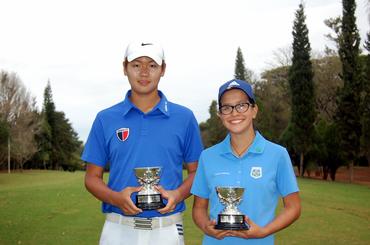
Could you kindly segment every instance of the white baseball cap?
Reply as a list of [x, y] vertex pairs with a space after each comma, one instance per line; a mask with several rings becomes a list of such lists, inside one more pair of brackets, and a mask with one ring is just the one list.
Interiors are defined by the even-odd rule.
[[127, 57], [128, 62], [130, 62], [135, 59], [139, 57], [146, 56], [152, 58], [157, 64], [162, 65], [162, 62], [165, 60], [163, 48], [158, 44], [149, 42], [136, 42], [134, 43], [130, 43], [127, 47], [124, 58], [126, 59]]

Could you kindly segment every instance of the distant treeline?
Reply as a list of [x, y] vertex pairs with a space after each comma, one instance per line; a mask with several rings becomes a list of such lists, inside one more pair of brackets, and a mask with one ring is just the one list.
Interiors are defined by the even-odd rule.
[[[354, 15], [356, 6], [354, 0], [343, 0], [343, 16], [326, 20], [325, 24], [335, 33], [326, 35], [336, 45], [337, 51], [326, 47], [323, 53], [311, 58], [312, 54], [308, 37], [308, 31], [305, 21], [304, 7], [301, 3], [296, 13], [293, 28], [293, 44], [291, 48], [281, 49], [274, 53], [275, 63], [272, 68], [263, 72], [260, 79], [245, 66], [242, 51], [238, 47], [235, 63], [235, 78], [246, 80], [252, 83], [256, 94], [259, 111], [256, 119], [255, 126], [266, 138], [283, 145], [288, 149], [294, 165], [298, 167], [300, 175], [320, 174], [324, 180], [330, 176], [333, 181], [337, 170], [340, 166], [345, 165], [352, 169], [354, 165], [368, 166], [370, 161], [370, 31], [363, 47], [367, 51], [367, 55], [362, 53], [359, 34], [355, 23], [356, 19]], [[226, 132], [217, 116], [218, 106], [217, 101], [212, 101], [209, 109], [210, 117], [207, 121], [200, 124], [200, 128], [205, 146], [209, 147], [224, 139]]]
[[52, 96], [50, 82], [48, 82], [44, 92], [44, 98], [42, 110], [38, 111], [35, 99], [25, 87], [16, 73], [12, 73], [5, 71], [1, 71], [0, 78], [0, 169], [4, 170], [25, 169], [51, 169], [58, 170], [60, 169], [72, 171], [83, 168], [83, 164], [79, 159], [82, 147], [82, 143], [79, 139], [70, 122], [62, 111], [56, 111]]

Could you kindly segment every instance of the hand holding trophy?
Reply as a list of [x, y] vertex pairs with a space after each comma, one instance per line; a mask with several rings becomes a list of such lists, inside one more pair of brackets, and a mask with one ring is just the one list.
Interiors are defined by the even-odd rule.
[[218, 216], [217, 224], [215, 226], [216, 229], [225, 230], [249, 230], [249, 225], [244, 221], [245, 215], [238, 210], [237, 205], [242, 201], [242, 197], [244, 192], [244, 188], [240, 187], [216, 187], [216, 191], [220, 201], [225, 207], [224, 209]]
[[134, 169], [136, 177], [137, 177], [138, 181], [143, 188], [136, 196], [136, 206], [143, 210], [155, 210], [165, 207], [161, 194], [153, 187], [158, 184], [160, 180], [161, 167], [142, 167]]

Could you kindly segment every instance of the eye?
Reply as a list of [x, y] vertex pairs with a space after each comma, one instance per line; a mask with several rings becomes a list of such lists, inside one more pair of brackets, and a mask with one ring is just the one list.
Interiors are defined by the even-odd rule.
[[243, 109], [247, 106], [245, 105], [247, 104], [243, 103], [238, 105], [240, 109]]

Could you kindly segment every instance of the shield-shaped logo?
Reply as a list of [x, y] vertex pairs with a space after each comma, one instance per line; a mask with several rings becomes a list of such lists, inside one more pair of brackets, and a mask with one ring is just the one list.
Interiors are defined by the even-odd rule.
[[127, 140], [128, 136], [129, 138], [129, 128], [121, 128], [117, 130], [116, 129], [116, 134], [118, 138], [120, 141], [124, 141]]
[[255, 179], [261, 178], [262, 176], [262, 168], [260, 167], [252, 167], [251, 169], [250, 176]]

